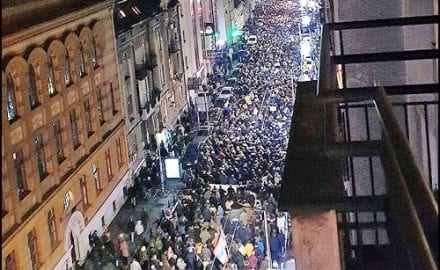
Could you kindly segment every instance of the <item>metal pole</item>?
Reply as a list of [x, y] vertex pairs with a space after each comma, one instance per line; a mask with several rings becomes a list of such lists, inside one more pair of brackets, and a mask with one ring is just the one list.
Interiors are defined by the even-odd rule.
[[263, 214], [264, 212], [264, 226], [265, 230], [266, 246], [266, 253], [268, 257], [269, 261], [269, 269], [272, 269], [272, 261], [270, 251], [270, 245], [268, 235], [267, 220], [266, 205]]
[[160, 173], [161, 189], [163, 193], [164, 189], [164, 182], [163, 171], [163, 167], [161, 155], [160, 150], [161, 146], [160, 148], [160, 142], [159, 145], [159, 157], [160, 169]]
[[197, 126], [199, 130], [200, 127], [200, 113], [198, 105], [196, 105], [197, 113]]
[[208, 105], [206, 94], [204, 95], [205, 107], [207, 118], [207, 125], [208, 127], [210, 123], [209, 112], [209, 103]]

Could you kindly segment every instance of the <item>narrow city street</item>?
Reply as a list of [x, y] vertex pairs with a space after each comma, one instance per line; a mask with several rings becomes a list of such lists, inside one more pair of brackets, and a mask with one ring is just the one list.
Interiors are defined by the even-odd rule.
[[[144, 269], [170, 269], [163, 265], [174, 265], [179, 269], [214, 269], [295, 269], [289, 230], [289, 214], [277, 211], [277, 202], [291, 124], [297, 81], [316, 77], [317, 48], [319, 43], [319, 23], [316, 9], [300, 10], [299, 3], [292, 1], [285, 2], [271, 0], [256, 6], [252, 18], [243, 29], [243, 33], [232, 46], [221, 48], [226, 56], [212, 63], [212, 72], [203, 88], [209, 101], [210, 117], [204, 112], [197, 114], [198, 106], [191, 108], [190, 116], [193, 132], [204, 127], [208, 132], [204, 138], [192, 141], [198, 152], [190, 163], [185, 156], [181, 159], [185, 169], [183, 180], [165, 180], [166, 195], [144, 201], [141, 190], [146, 190], [146, 179], [141, 179], [128, 199], [126, 204], [108, 228], [108, 234], [115, 248], [104, 265], [107, 270], [115, 266], [130, 265], [131, 258], [137, 258]], [[223, 261], [216, 249], [223, 234], [228, 257]], [[103, 255], [95, 248], [90, 260], [84, 264], [84, 270], [93, 262], [102, 261]], [[173, 152], [161, 145], [159, 151], [164, 159]], [[143, 223], [143, 231], [138, 235], [141, 225], [134, 226], [134, 222]], [[132, 203], [135, 197], [137, 202], [134, 208]], [[133, 233], [135, 242], [130, 241]]]

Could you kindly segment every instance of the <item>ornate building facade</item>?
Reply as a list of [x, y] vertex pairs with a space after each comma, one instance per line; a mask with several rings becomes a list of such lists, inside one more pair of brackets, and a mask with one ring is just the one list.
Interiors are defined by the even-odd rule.
[[[32, 1], [25, 4], [12, 7], [3, 6], [2, 71], [2, 269], [69, 269], [74, 262], [84, 259], [89, 249], [88, 235], [96, 229], [101, 234], [125, 201], [122, 190], [127, 181], [128, 159], [124, 124], [118, 80], [114, 35], [112, 6], [110, 1], [90, 1], [85, 5], [79, 1]], [[29, 17], [25, 20], [20, 19], [25, 15]]]

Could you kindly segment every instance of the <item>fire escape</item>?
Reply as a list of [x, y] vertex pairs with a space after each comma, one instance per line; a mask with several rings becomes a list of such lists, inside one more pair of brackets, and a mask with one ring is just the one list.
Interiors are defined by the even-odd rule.
[[[400, 85], [372, 85], [354, 88], [346, 86], [350, 76], [346, 71], [347, 66], [376, 62], [422, 61], [438, 59], [438, 49], [427, 48], [415, 50], [344, 54], [343, 31], [355, 29], [398, 27], [417, 25], [438, 24], [439, 16], [424, 16], [349, 22], [323, 23], [322, 32], [318, 81], [298, 83], [285, 171], [280, 198], [280, 209], [292, 212], [293, 251], [297, 269], [438, 269], [438, 204], [429, 185], [434, 177], [430, 149], [438, 148], [438, 140], [433, 140], [428, 131], [434, 127], [438, 139], [438, 123], [431, 120], [431, 112], [438, 114], [438, 82]], [[419, 167], [410, 145], [411, 129], [407, 111], [411, 106], [415, 106], [424, 113], [423, 123], [419, 128], [426, 137], [423, 141], [428, 154], [424, 157], [428, 170]], [[405, 98], [414, 96], [423, 98], [414, 102]], [[396, 111], [403, 111], [398, 118]], [[358, 134], [363, 136], [353, 136], [354, 130]]]

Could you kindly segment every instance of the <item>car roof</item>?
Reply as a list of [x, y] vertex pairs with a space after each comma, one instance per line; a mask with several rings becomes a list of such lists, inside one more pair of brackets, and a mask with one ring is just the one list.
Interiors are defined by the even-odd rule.
[[233, 90], [233, 87], [229, 86], [225, 86], [221, 89], [224, 90]]

